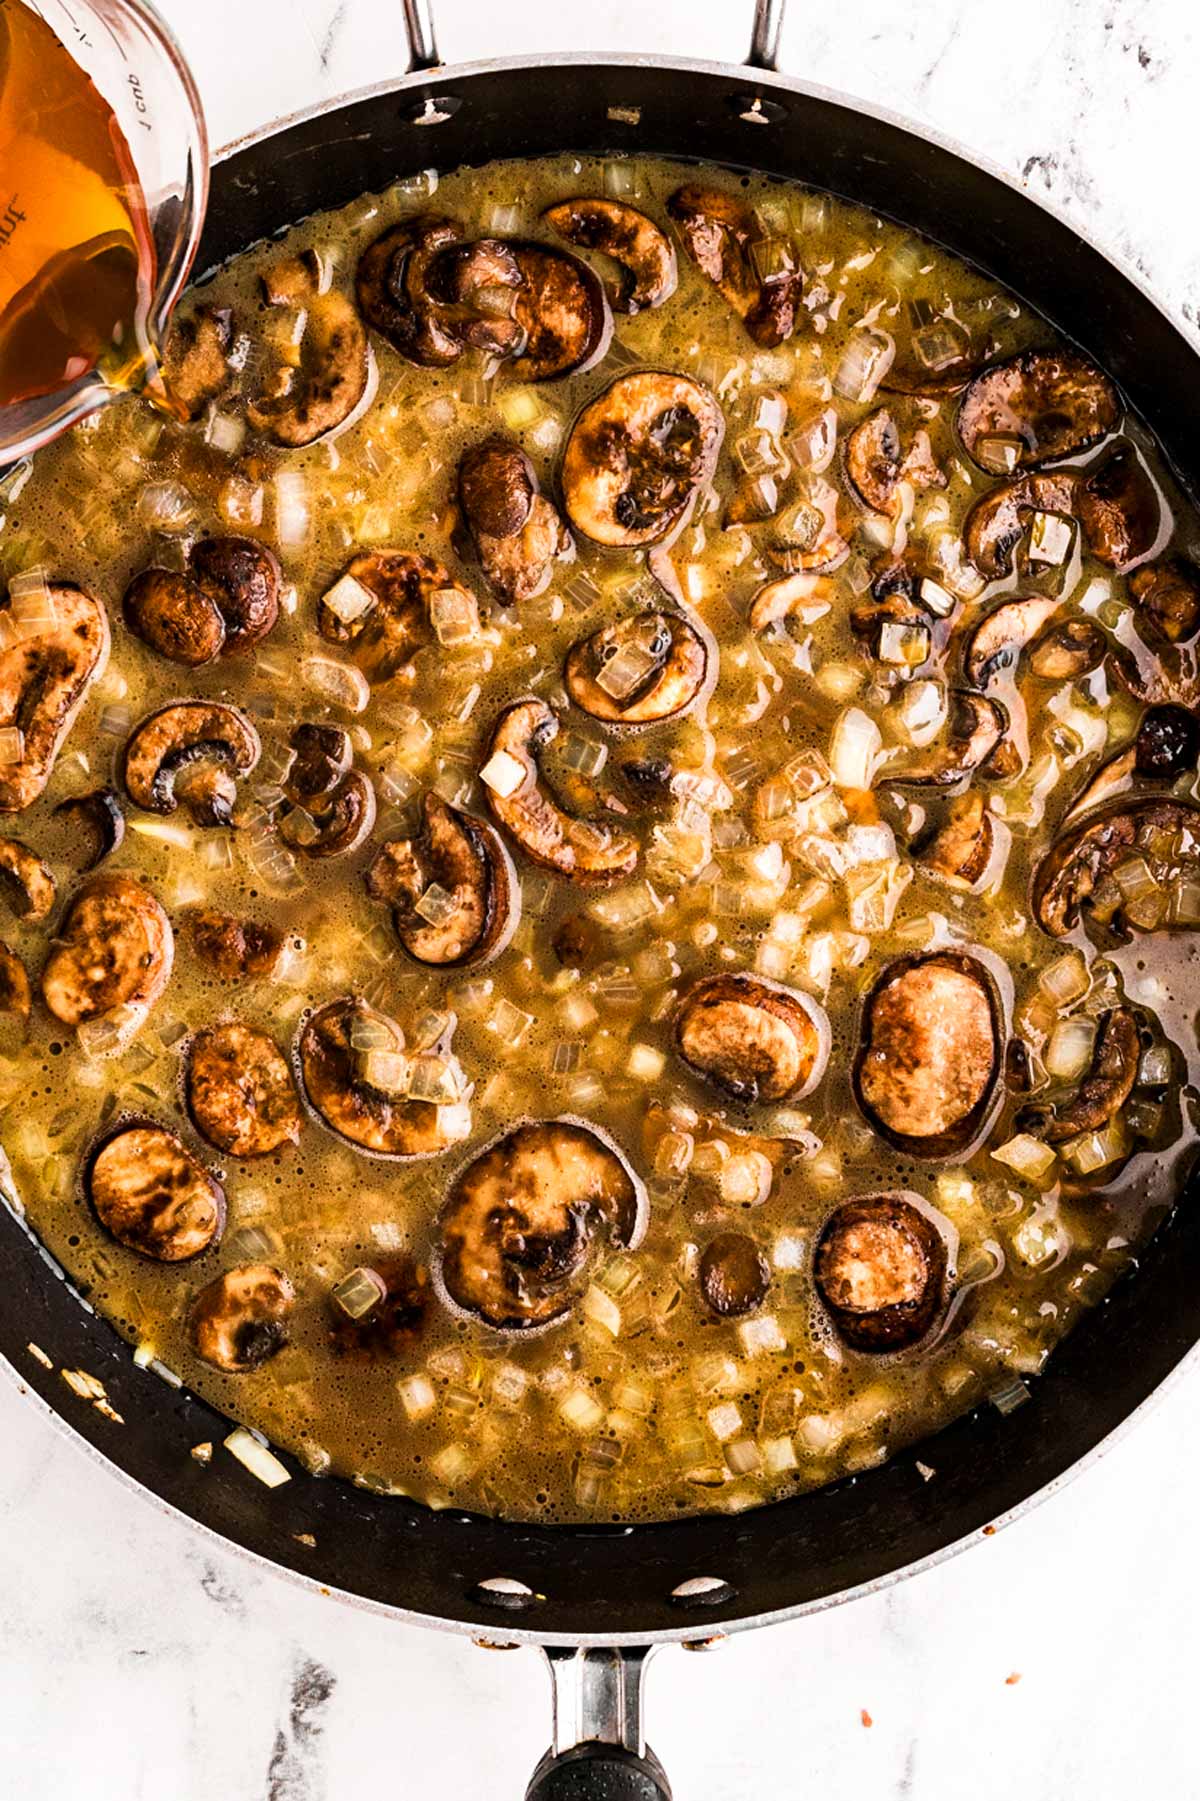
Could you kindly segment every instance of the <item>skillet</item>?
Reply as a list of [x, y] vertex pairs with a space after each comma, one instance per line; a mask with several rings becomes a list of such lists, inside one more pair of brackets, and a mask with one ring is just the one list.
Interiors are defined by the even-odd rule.
[[[256, 1484], [231, 1457], [201, 1468], [188, 1454], [196, 1442], [224, 1437], [225, 1421], [203, 1402], [134, 1366], [129, 1349], [68, 1282], [11, 1207], [0, 1207], [0, 1367], [139, 1492], [278, 1571], [400, 1618], [497, 1642], [542, 1645], [554, 1674], [556, 1735], [528, 1790], [539, 1801], [586, 1795], [602, 1801], [670, 1796], [666, 1778], [644, 1743], [640, 1702], [645, 1659], [663, 1641], [702, 1642], [832, 1605], [896, 1580], [962, 1548], [1059, 1486], [1140, 1410], [1192, 1353], [1200, 1331], [1200, 1217], [1194, 1181], [1137, 1266], [1059, 1347], [1023, 1407], [1007, 1418], [988, 1406], [855, 1479], [745, 1514], [627, 1527], [539, 1528], [438, 1511], [309, 1475], [286, 1456], [292, 1480], [274, 1491]], [[417, 170], [557, 152], [640, 152], [749, 168], [832, 191], [927, 234], [1019, 294], [1109, 371], [1155, 437], [1185, 491], [1195, 498], [1200, 421], [1200, 363], [1195, 350], [1137, 281], [1046, 207], [940, 138], [774, 72], [784, 0], [757, 0], [750, 62], [739, 67], [657, 58], [573, 55], [439, 67], [425, 0], [402, 0], [413, 57], [408, 76], [286, 120], [230, 148], [217, 160], [198, 267], [205, 271], [318, 209], [334, 208]], [[118, 1426], [65, 1384], [61, 1370], [86, 1370], [104, 1382]], [[938, 1471], [925, 1482], [916, 1457]]]

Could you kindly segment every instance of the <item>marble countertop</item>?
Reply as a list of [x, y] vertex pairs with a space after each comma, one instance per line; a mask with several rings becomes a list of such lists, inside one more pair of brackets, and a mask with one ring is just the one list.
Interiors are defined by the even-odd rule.
[[[1200, 1367], [1192, 1367], [1163, 1402], [1075, 1485], [973, 1552], [888, 1592], [792, 1625], [733, 1640], [712, 1657], [664, 1651], [649, 1676], [650, 1734], [682, 1801], [734, 1801], [761, 1783], [843, 1801], [885, 1797], [1118, 1801], [1143, 1788], [1168, 1801], [1200, 1794], [1200, 1747], [1185, 1730], [1200, 1660], [1200, 1541], [1192, 1524], [1200, 1478]], [[518, 1796], [549, 1735], [549, 1685], [536, 1653], [496, 1654], [331, 1603], [220, 1553], [118, 1485], [0, 1384], [0, 1792], [29, 1801], [345, 1801], [369, 1793]], [[1200, 242], [1189, 192], [1200, 62], [1200, 14], [1185, 0], [925, 0], [920, 9], [849, 0], [835, 9], [794, 0], [780, 59], [785, 69], [910, 115], [1001, 164], [1138, 267], [1168, 308], [1194, 328], [1200, 295]], [[404, 65], [397, 0], [159, 0], [192, 59], [217, 145], [289, 110], [378, 79]], [[475, 0], [441, 0], [438, 37], [446, 59], [583, 47], [733, 59], [745, 52], [750, 0], [587, 0], [530, 0], [505, 12]]]

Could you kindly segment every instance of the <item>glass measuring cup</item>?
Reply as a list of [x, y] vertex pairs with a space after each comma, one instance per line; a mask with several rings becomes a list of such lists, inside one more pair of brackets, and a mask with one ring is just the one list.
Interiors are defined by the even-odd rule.
[[199, 96], [180, 49], [164, 22], [146, 0], [0, 0], [0, 466], [28, 454], [116, 395], [154, 378], [157, 346], [195, 255], [208, 196], [208, 141]]

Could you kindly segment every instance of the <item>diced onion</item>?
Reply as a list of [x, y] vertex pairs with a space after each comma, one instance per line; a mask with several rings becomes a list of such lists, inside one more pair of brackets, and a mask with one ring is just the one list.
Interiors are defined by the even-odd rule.
[[1070, 951], [1043, 970], [1039, 978], [1039, 986], [1050, 999], [1062, 1007], [1083, 996], [1089, 988], [1090, 980], [1086, 963], [1079, 951]]
[[1048, 1073], [1057, 1081], [1072, 1081], [1082, 1074], [1090, 1062], [1096, 1035], [1095, 1022], [1086, 1016], [1076, 1015], [1059, 1021], [1052, 1032], [1045, 1048], [1043, 1059]]
[[509, 798], [520, 788], [525, 778], [525, 769], [522, 763], [505, 750], [497, 750], [480, 771], [480, 780], [502, 798]]
[[289, 1471], [267, 1446], [263, 1444], [245, 1428], [237, 1427], [224, 1441], [225, 1448], [253, 1475], [268, 1488], [277, 1487], [291, 1480]]
[[829, 761], [834, 781], [839, 787], [862, 790], [870, 788], [882, 746], [882, 739], [877, 723], [860, 708], [852, 707], [845, 710], [835, 722], [830, 746]]
[[354, 577], [348, 574], [341, 577], [323, 596], [323, 603], [342, 624], [350, 625], [366, 616], [377, 604], [377, 596]]
[[1056, 1160], [1055, 1150], [1028, 1134], [1020, 1133], [991, 1151], [992, 1159], [1012, 1169], [1018, 1174], [1032, 1182], [1039, 1182], [1053, 1166]]

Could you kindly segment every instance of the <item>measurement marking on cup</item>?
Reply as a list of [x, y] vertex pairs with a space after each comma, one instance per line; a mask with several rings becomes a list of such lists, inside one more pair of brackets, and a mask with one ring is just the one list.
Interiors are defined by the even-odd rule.
[[148, 117], [148, 108], [140, 78], [136, 73], [130, 73], [127, 79], [130, 86], [139, 123], [145, 130], [152, 131], [153, 127]]
[[18, 207], [19, 194], [13, 194], [0, 218], [0, 249], [5, 248], [21, 224], [27, 222], [27, 214]]

